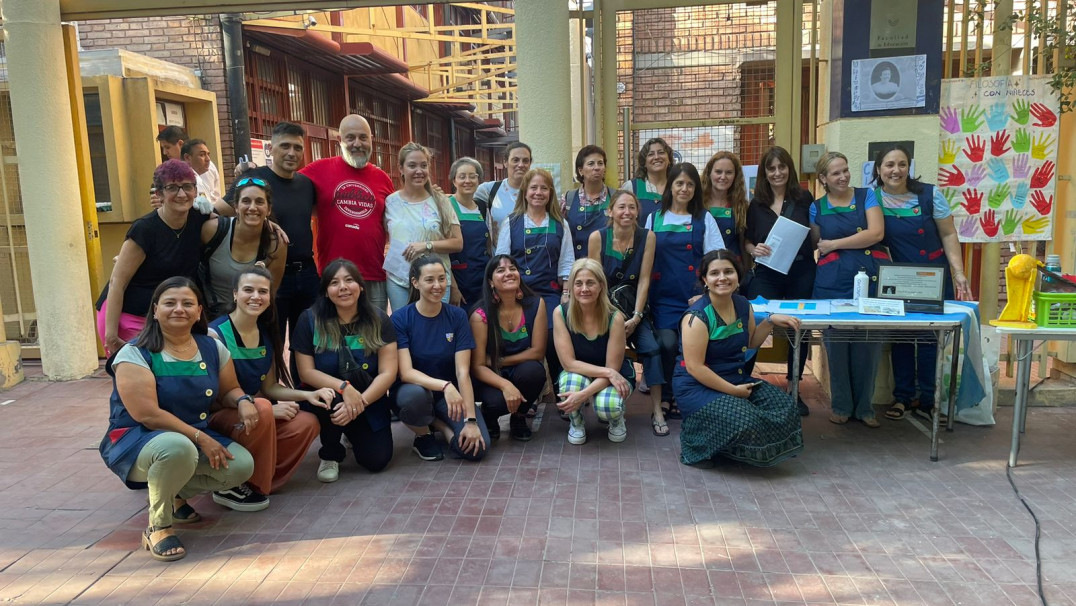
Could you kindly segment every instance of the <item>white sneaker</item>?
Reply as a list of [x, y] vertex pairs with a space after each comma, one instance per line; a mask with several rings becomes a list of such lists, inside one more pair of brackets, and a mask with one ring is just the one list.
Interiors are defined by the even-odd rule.
[[611, 442], [617, 443], [622, 442], [626, 439], [627, 431], [626, 424], [622, 415], [620, 418], [610, 420], [608, 430], [608, 437]]
[[339, 463], [335, 461], [325, 460], [321, 460], [319, 466], [317, 473], [317, 479], [322, 482], [327, 483], [331, 483], [337, 481], [339, 477]]
[[577, 445], [585, 444], [586, 436], [585, 422], [581, 412], [577, 411], [569, 414], [570, 424], [568, 432], [568, 440], [570, 444]]

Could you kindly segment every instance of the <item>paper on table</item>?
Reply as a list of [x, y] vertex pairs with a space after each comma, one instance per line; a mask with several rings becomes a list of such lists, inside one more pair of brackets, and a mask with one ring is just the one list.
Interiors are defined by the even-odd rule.
[[383, 264], [383, 269], [389, 274], [398, 277], [408, 277], [410, 270], [410, 264], [405, 258], [403, 253], [408, 244], [402, 240], [391, 240], [389, 248], [385, 255], [385, 260]]
[[778, 313], [798, 315], [828, 315], [831, 311], [830, 301], [826, 300], [770, 300], [767, 306], [768, 313]]
[[787, 274], [804, 240], [809, 232], [809, 228], [780, 215], [767, 237], [765, 243], [771, 250], [771, 255], [764, 257], [757, 257], [755, 261], [783, 274]]
[[905, 316], [904, 304], [903, 300], [899, 300], [872, 298], [863, 297], [858, 300], [859, 309], [859, 313], [865, 315]]

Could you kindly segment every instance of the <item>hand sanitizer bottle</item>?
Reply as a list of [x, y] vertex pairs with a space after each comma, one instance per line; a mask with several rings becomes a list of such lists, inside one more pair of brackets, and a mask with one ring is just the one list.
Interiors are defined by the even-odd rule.
[[869, 278], [864, 269], [860, 269], [854, 279], [853, 288], [853, 299], [857, 301], [869, 295]]

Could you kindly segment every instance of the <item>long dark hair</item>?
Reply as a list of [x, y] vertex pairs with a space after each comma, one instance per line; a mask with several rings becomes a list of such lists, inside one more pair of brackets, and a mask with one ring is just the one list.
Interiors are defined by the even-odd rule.
[[683, 174], [688, 176], [694, 182], [694, 194], [688, 205], [688, 211], [694, 218], [698, 218], [707, 212], [703, 201], [702, 184], [698, 170], [693, 164], [685, 162], [675, 164], [670, 172], [660, 203], [660, 209], [663, 214], [671, 210], [673, 197], [672, 190], [674, 181]]
[[199, 317], [191, 328], [191, 334], [207, 334], [207, 323], [205, 315], [205, 309], [206, 305], [203, 293], [193, 280], [184, 276], [176, 276], [167, 279], [160, 283], [153, 293], [143, 328], [136, 337], [134, 343], [136, 347], [144, 348], [154, 353], [162, 352], [164, 345], [164, 339], [160, 326], [155, 317], [155, 310], [161, 296], [168, 290], [176, 288], [189, 288], [195, 295], [198, 305], [202, 308]]
[[[239, 272], [233, 283], [233, 292], [237, 295], [240, 283], [245, 275], [254, 275], [267, 279], [270, 284], [270, 297], [269, 304], [262, 313], [257, 316], [256, 323], [258, 329], [266, 335], [273, 349], [273, 362], [275, 366], [278, 380], [288, 387], [294, 386], [288, 368], [284, 361], [283, 352], [284, 347], [276, 316], [276, 308], [275, 295], [272, 289], [272, 273], [267, 269], [259, 265], [254, 265]], [[238, 303], [234, 300], [229, 312], [234, 311]]]
[[315, 324], [315, 333], [321, 337], [317, 351], [334, 351], [344, 346], [343, 334], [335, 304], [328, 298], [327, 290], [336, 274], [343, 269], [359, 284], [362, 290], [357, 302], [357, 315], [353, 323], [358, 323], [358, 334], [363, 339], [365, 350], [374, 351], [384, 345], [381, 332], [381, 316], [371, 302], [366, 284], [360, 272], [354, 263], [342, 258], [337, 258], [324, 267], [320, 280], [319, 294], [311, 308]]
[[894, 151], [898, 151], [904, 154], [909, 163], [909, 173], [906, 180], [906, 186], [909, 191], [913, 193], [918, 194], [923, 191], [924, 185], [919, 177], [912, 177], [910, 172], [912, 155], [903, 145], [893, 143], [884, 146], [879, 150], [874, 159], [874, 165], [872, 171], [872, 182], [877, 187], [882, 187], [880, 176], [880, 167], [886, 155]]
[[[495, 291], [491, 284], [493, 274], [500, 265], [502, 261], [506, 260], [518, 270], [518, 264], [509, 254], [496, 255], [487, 263], [484, 273], [484, 280], [482, 288], [483, 298], [474, 309], [482, 309], [486, 316], [487, 332], [486, 352], [491, 360], [491, 367], [495, 372], [499, 372], [501, 365], [501, 337], [499, 324], [500, 300], [494, 297]], [[534, 297], [536, 293], [523, 281], [520, 275], [520, 289], [524, 300]]]
[[803, 191], [799, 183], [799, 178], [794, 161], [788, 151], [781, 147], [775, 145], [764, 152], [759, 162], [754, 199], [767, 205], [773, 204], [774, 198], [774, 193], [766, 175], [766, 168], [775, 160], [788, 168], [789, 173], [785, 198], [789, 200], [797, 200], [803, 196]]
[[251, 178], [244, 177], [237, 180], [237, 187], [235, 192], [234, 205], [237, 210], [241, 196], [241, 191], [249, 187], [254, 187], [262, 190], [265, 196], [267, 205], [267, 213], [261, 230], [257, 255], [258, 260], [266, 258], [270, 252], [275, 253], [279, 247], [279, 244], [275, 230], [271, 227], [270, 222], [276, 220], [273, 208], [271, 187], [267, 184], [264, 186], [254, 182]]
[[437, 264], [444, 268], [447, 276], [449, 270], [445, 265], [443, 260], [437, 254], [426, 253], [413, 260], [410, 266], [408, 282], [409, 286], [409, 294], [408, 303], [415, 303], [420, 297], [419, 291], [412, 283], [418, 281], [421, 275], [422, 268], [428, 265]]

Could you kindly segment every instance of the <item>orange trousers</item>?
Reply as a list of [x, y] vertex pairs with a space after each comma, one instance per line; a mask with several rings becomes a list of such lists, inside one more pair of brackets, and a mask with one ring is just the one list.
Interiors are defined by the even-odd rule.
[[238, 409], [223, 409], [212, 414], [209, 420], [209, 426], [220, 433], [228, 436], [246, 448], [254, 458], [254, 473], [248, 481], [258, 492], [267, 495], [278, 490], [285, 484], [301, 463], [313, 442], [319, 434], [319, 422], [313, 414], [300, 410], [293, 419], [287, 420], [276, 419], [273, 414], [272, 405], [268, 399], [254, 398], [260, 421], [249, 435], [242, 429], [235, 428], [240, 421]]

